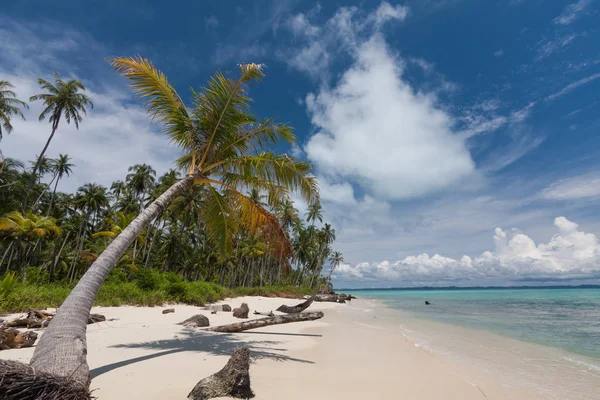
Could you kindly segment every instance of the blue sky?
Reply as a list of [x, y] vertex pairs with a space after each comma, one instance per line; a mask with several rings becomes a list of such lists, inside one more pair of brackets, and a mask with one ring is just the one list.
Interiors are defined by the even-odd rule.
[[[598, 199], [600, 192], [599, 151], [600, 131], [600, 3], [596, 0], [565, 1], [513, 0], [498, 2], [451, 0], [400, 2], [218, 1], [91, 1], [65, 0], [58, 2], [23, 0], [0, 9], [0, 78], [12, 81], [23, 99], [36, 92], [35, 77], [49, 77], [53, 70], [84, 80], [96, 106], [79, 130], [64, 125], [49, 149], [51, 157], [65, 151], [75, 159], [76, 173], [64, 183], [63, 190], [73, 190], [89, 180], [104, 184], [123, 177], [129, 164], [148, 161], [160, 172], [172, 166], [176, 153], [145, 116], [142, 106], [103, 60], [109, 56], [141, 54], [164, 71], [184, 98], [188, 87], [200, 87], [216, 69], [232, 70], [240, 62], [266, 63], [267, 79], [252, 88], [255, 112], [294, 125], [299, 145], [280, 149], [312, 162], [320, 180], [326, 218], [337, 230], [336, 250], [343, 251], [346, 263], [334, 274], [337, 286], [358, 287], [467, 284], [599, 283], [600, 270]], [[36, 105], [0, 145], [7, 156], [30, 160], [42, 147], [50, 127], [36, 120]]]

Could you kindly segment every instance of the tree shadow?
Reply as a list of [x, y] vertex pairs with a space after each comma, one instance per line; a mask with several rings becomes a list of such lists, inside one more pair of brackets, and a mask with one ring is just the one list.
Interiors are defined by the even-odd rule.
[[249, 347], [251, 360], [266, 359], [304, 363], [314, 363], [313, 361], [296, 358], [280, 353], [288, 351], [287, 349], [272, 347], [282, 342], [259, 340], [254, 341], [244, 340], [236, 334], [205, 332], [184, 327], [177, 338], [146, 342], [122, 344], [111, 346], [112, 348], [135, 349], [164, 350], [160, 352], [117, 362], [92, 369], [90, 373], [92, 379], [110, 371], [132, 364], [180, 352], [204, 352], [216, 355], [230, 356], [234, 350], [240, 347]]

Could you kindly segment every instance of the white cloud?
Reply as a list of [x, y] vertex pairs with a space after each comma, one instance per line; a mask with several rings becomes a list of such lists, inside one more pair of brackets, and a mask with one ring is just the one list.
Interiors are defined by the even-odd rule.
[[569, 93], [577, 88], [588, 84], [599, 78], [600, 78], [600, 73], [598, 73], [581, 79], [573, 82], [565, 87], [559, 91], [546, 97], [545, 100], [550, 101], [554, 100]]
[[318, 27], [313, 25], [309, 22], [308, 17], [304, 14], [300, 13], [292, 17], [288, 22], [290, 30], [296, 35], [301, 36], [305, 35], [311, 37], [317, 36], [322, 30]]
[[374, 13], [368, 17], [373, 19], [377, 25], [381, 25], [386, 22], [392, 20], [396, 20], [400, 21], [404, 20], [407, 16], [409, 12], [409, 8], [404, 6], [399, 5], [393, 6], [388, 3], [383, 1], [379, 6]]
[[501, 49], [500, 49], [495, 52], [494, 51], [494, 56], [497, 57], [502, 57], [504, 55], [504, 51]]
[[[48, 157], [55, 158], [60, 153], [69, 155], [75, 165], [74, 174], [60, 182], [61, 190], [72, 191], [84, 183], [93, 182], [109, 186], [112, 181], [125, 178], [128, 166], [138, 163], [148, 163], [161, 173], [174, 166], [173, 162], [178, 156], [177, 151], [168, 143], [168, 139], [159, 132], [158, 128], [151, 123], [145, 110], [140, 106], [129, 104], [130, 94], [126, 92], [117, 92], [99, 93], [90, 90], [86, 92], [94, 104], [94, 109], [90, 109], [78, 129], [62, 120], [46, 154]], [[2, 140], [2, 152], [7, 156], [22, 160], [32, 160], [42, 149], [50, 133], [50, 125], [47, 121], [39, 122], [37, 117], [41, 111], [41, 104], [33, 103], [25, 113], [27, 120], [13, 120], [14, 131]], [[34, 78], [9, 75], [3, 75], [15, 85], [20, 98], [26, 98], [38, 92], [38, 86]]]
[[[392, 20], [401, 20], [406, 17], [407, 9], [384, 2], [367, 16], [355, 7], [342, 7], [323, 26], [330, 35], [320, 34], [321, 41], [307, 34], [307, 43], [290, 58], [293, 66], [314, 76], [328, 77], [328, 49], [335, 44], [352, 57], [353, 62], [332, 87], [325, 82], [317, 93], [308, 94], [305, 102], [313, 124], [317, 131], [304, 146], [306, 157], [316, 165], [318, 174], [334, 182], [352, 181], [378, 199], [401, 199], [424, 195], [476, 176], [475, 166], [463, 140], [450, 130], [454, 122], [451, 116], [436, 105], [436, 95], [415, 91], [403, 78], [404, 62], [391, 51], [379, 31], [383, 24]], [[295, 16], [291, 24], [311, 33], [316, 28], [305, 17]], [[347, 182], [345, 188], [351, 187]]]
[[493, 236], [495, 247], [494, 251], [486, 251], [477, 257], [463, 256], [458, 259], [442, 256], [438, 254], [431, 256], [424, 254], [406, 257], [393, 263], [386, 261], [375, 263], [361, 263], [354, 266], [346, 264], [334, 272], [335, 279], [340, 282], [367, 281], [382, 281], [389, 285], [405, 285], [446, 284], [476, 282], [482, 285], [486, 282], [530, 280], [586, 279], [600, 276], [600, 249], [596, 235], [579, 230], [578, 225], [564, 217], [558, 217], [553, 221], [557, 231], [547, 243], [536, 244], [530, 237], [517, 231], [507, 232], [497, 227]]
[[562, 25], [567, 25], [573, 22], [581, 16], [586, 8], [591, 4], [592, 0], [580, 0], [575, 3], [569, 4], [565, 7], [562, 13], [553, 20], [555, 24]]
[[355, 64], [345, 72], [337, 85], [331, 89], [324, 88], [315, 95], [309, 95], [306, 101], [313, 125], [319, 129], [318, 133], [311, 137], [304, 148], [308, 157], [324, 174], [355, 180], [368, 190], [383, 198], [399, 199], [424, 195], [469, 178], [475, 174], [475, 168], [464, 142], [452, 133], [450, 127], [453, 122], [449, 115], [436, 107], [435, 99], [423, 93], [416, 93], [401, 77], [401, 65], [390, 52], [382, 38], [376, 35], [360, 45], [356, 54]]
[[460, 120], [463, 125], [460, 131], [460, 135], [465, 138], [469, 138], [484, 133], [489, 133], [494, 132], [508, 125], [514, 125], [522, 122], [529, 116], [536, 102], [532, 102], [520, 109], [513, 111], [506, 115], [501, 115], [496, 111], [500, 106], [499, 102], [495, 100], [487, 100], [479, 103], [469, 110], [466, 110]]
[[[143, 107], [132, 102], [133, 96], [125, 81], [112, 72], [106, 65], [97, 66], [97, 60], [109, 55], [109, 51], [85, 34], [74, 31], [69, 27], [54, 25], [50, 23], [37, 26], [2, 20], [0, 31], [0, 53], [4, 54], [0, 61], [0, 75], [15, 85], [18, 97], [25, 100], [41, 91], [36, 81], [39, 76], [52, 80], [52, 71], [59, 70], [64, 78], [75, 77], [82, 80], [88, 89], [86, 93], [94, 104], [94, 108], [89, 110], [78, 130], [62, 120], [46, 154], [50, 157], [55, 157], [60, 153], [69, 155], [75, 164], [74, 173], [60, 183], [60, 190], [73, 191], [83, 183], [92, 182], [108, 185], [114, 180], [124, 178], [130, 165], [137, 163], [149, 163], [160, 173], [173, 166], [172, 162], [177, 158], [177, 151], [150, 121]], [[37, 121], [42, 105], [35, 101], [29, 110], [25, 110], [26, 121], [13, 119], [14, 132], [4, 136], [1, 144], [4, 155], [25, 161], [32, 160], [42, 149], [50, 133], [50, 124], [46, 121]], [[71, 62], [74, 58], [79, 62]]]
[[538, 61], [543, 59], [557, 52], [567, 49], [579, 35], [574, 33], [558, 36], [553, 39], [547, 40], [543, 40], [538, 43], [537, 54], [536, 58]]
[[543, 198], [550, 200], [556, 200], [558, 201], [567, 200], [590, 199], [600, 199], [600, 175], [596, 173], [592, 173], [559, 180], [555, 182], [546, 188], [540, 193]]

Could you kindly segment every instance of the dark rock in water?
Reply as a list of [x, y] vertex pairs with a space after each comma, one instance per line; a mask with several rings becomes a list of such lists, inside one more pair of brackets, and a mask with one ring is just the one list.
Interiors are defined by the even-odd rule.
[[222, 311], [227, 312], [231, 312], [232, 310], [230, 306], [226, 304], [223, 304], [221, 307]]
[[248, 318], [249, 308], [247, 304], [246, 303], [242, 303], [241, 307], [233, 309], [233, 316], [237, 318]]
[[191, 317], [180, 323], [178, 324], [188, 327], [207, 327], [211, 324], [209, 324], [209, 319], [205, 316], [201, 314], [199, 314]]
[[428, 301], [425, 301], [425, 305], [430, 305], [432, 304]]

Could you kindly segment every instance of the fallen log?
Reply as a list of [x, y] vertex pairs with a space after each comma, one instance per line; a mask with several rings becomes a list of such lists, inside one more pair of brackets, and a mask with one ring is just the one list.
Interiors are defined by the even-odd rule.
[[269, 313], [261, 312], [255, 310], [253, 314], [256, 315], [260, 315], [272, 317], [274, 316], [274, 313], [271, 311], [267, 312]]
[[319, 294], [315, 296], [314, 301], [321, 302], [338, 302], [338, 298], [339, 296], [335, 294]]
[[[30, 309], [25, 317], [16, 319], [9, 321], [5, 321], [3, 325], [4, 327], [19, 328], [43, 328], [47, 327], [54, 316], [54, 314], [38, 310]], [[88, 324], [91, 324], [104, 321], [106, 320], [105, 316], [98, 314], [90, 314], [88, 320]]]
[[58, 376], [40, 371], [35, 371], [31, 366], [17, 361], [7, 360], [0, 360], [0, 399], [9, 400], [91, 400], [92, 396], [87, 387], [82, 385], [77, 381], [69, 377]]
[[315, 295], [313, 295], [307, 300], [306, 301], [296, 305], [297, 306], [289, 307], [291, 306], [282, 305], [278, 308], [275, 310], [277, 311], [289, 314], [294, 314], [302, 312], [308, 308], [312, 303], [315, 299]]
[[166, 309], [162, 310], [162, 314], [167, 314], [176, 312], [175, 311], [175, 309], [173, 308], [169, 308], [171, 309]]
[[188, 400], [204, 400], [219, 397], [231, 397], [241, 399], [250, 399], [255, 396], [251, 389], [249, 370], [249, 352], [248, 348], [241, 348], [234, 351], [234, 352], [224, 368], [218, 372], [210, 376], [199, 381], [188, 395]]
[[32, 347], [38, 337], [37, 333], [31, 331], [21, 332], [15, 328], [3, 327], [0, 330], [0, 350], [17, 349], [21, 348]]
[[281, 315], [235, 323], [231, 324], [208, 328], [207, 331], [231, 333], [244, 331], [272, 325], [315, 320], [322, 318], [324, 316], [323, 312], [309, 312], [304, 313]]

